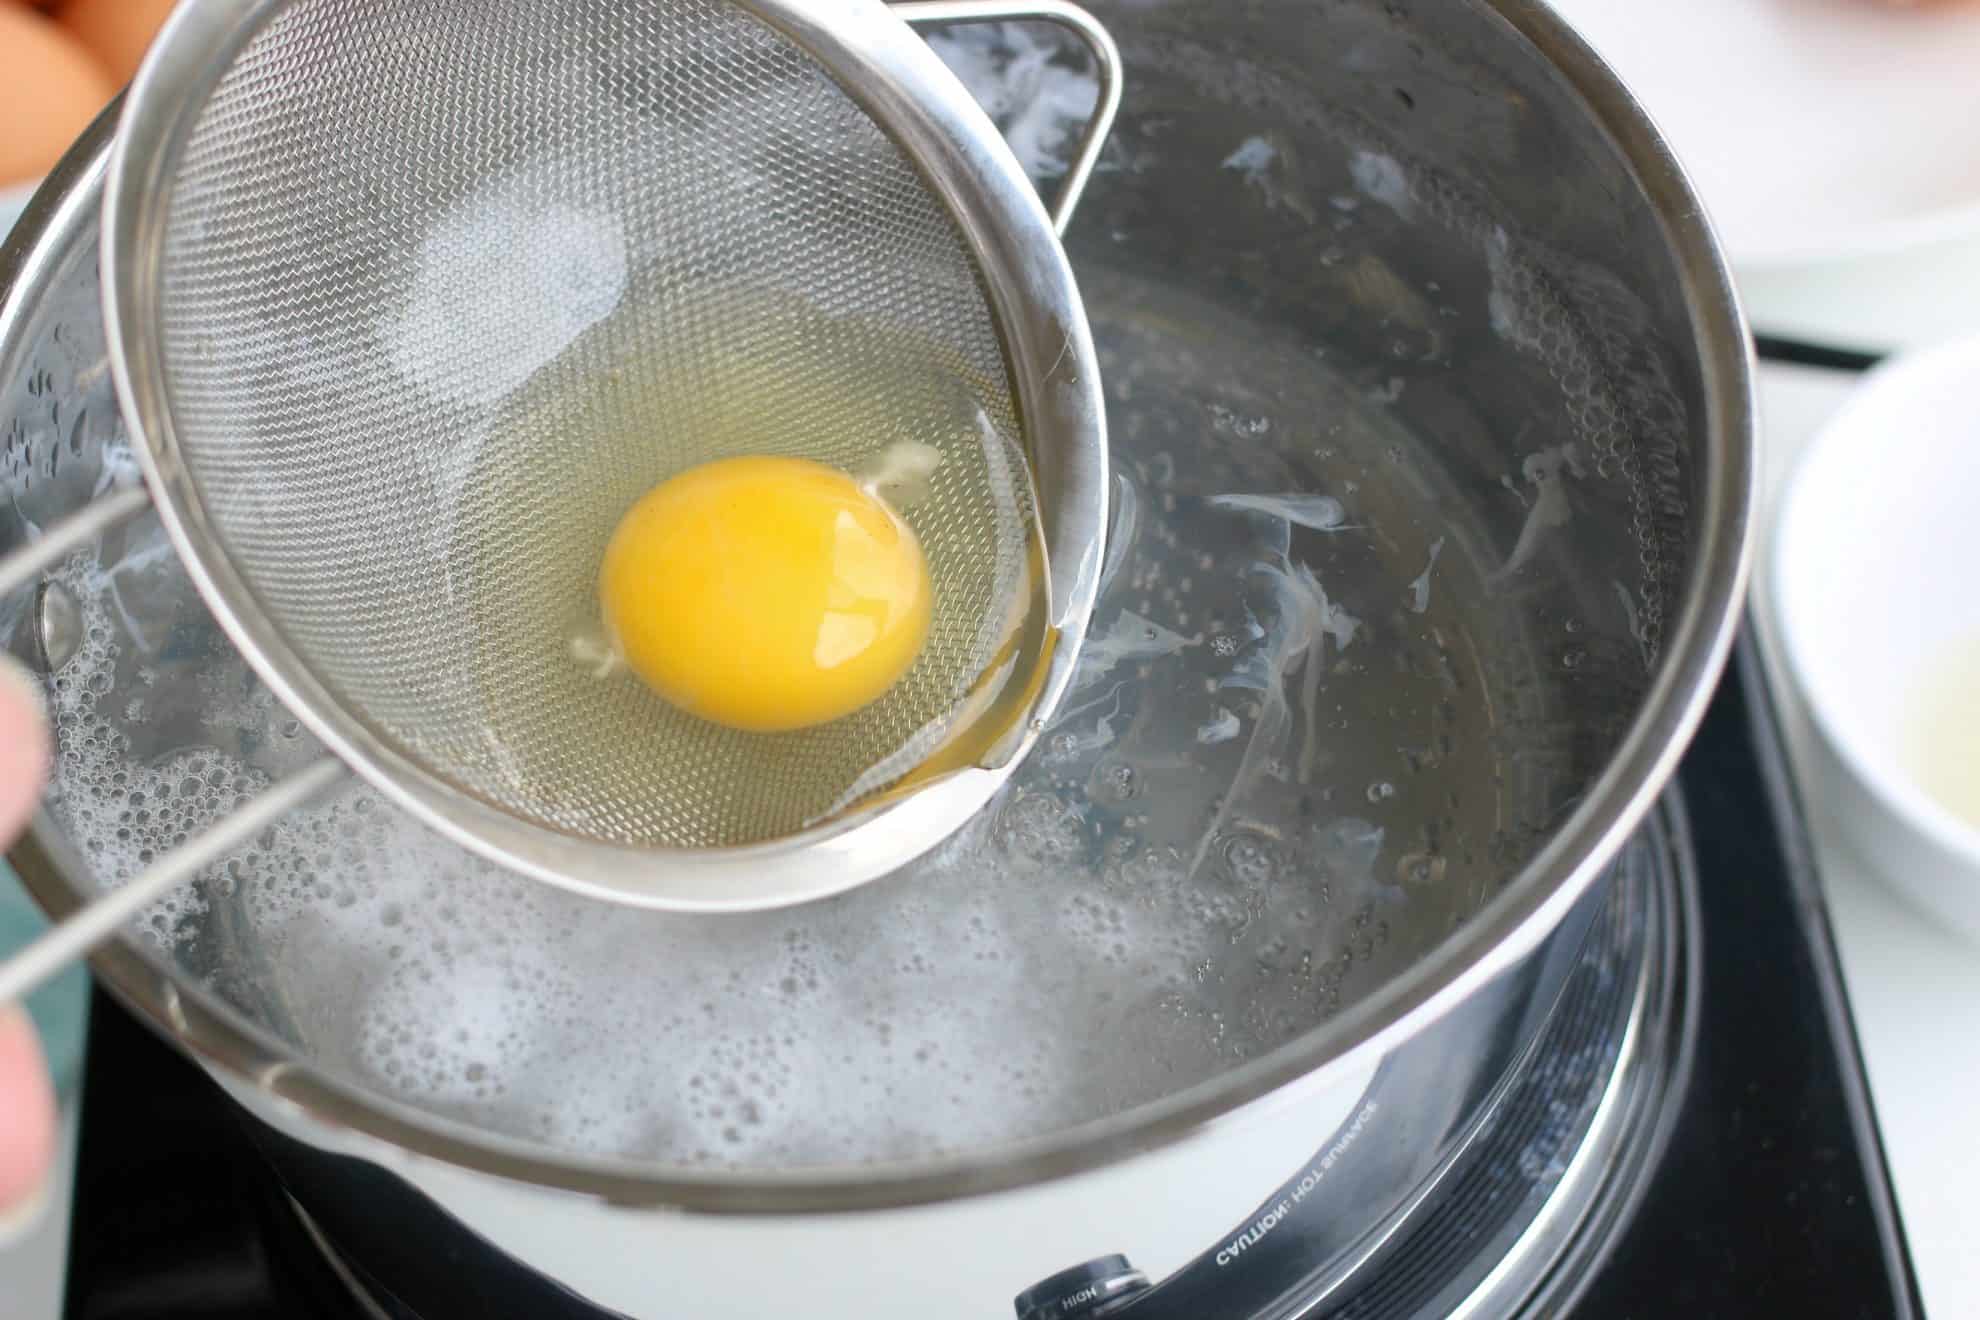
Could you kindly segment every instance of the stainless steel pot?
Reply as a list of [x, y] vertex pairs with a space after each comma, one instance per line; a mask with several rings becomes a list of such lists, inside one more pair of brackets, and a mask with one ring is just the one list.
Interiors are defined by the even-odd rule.
[[[1371, 1078], [1439, 1063], [1408, 1106], [1390, 1100], [1375, 1148], [1403, 1152], [1337, 1205], [1344, 1244], [1376, 1231], [1458, 1141], [1551, 1002], [1549, 940], [1634, 835], [1681, 752], [1729, 646], [1745, 572], [1754, 448], [1746, 338], [1695, 197], [1639, 110], [1582, 44], [1536, 3], [1119, 2], [1094, 6], [1123, 48], [1128, 92], [1116, 138], [1067, 240], [1101, 354], [1116, 454], [1116, 519], [1089, 651], [1060, 721], [992, 809], [923, 865], [798, 913], [712, 918], [608, 912], [477, 863], [358, 792], [269, 835], [94, 960], [109, 985], [198, 1056], [280, 1141], [360, 1161], [363, 1179], [307, 1174], [294, 1191], [332, 1224], [399, 1202], [441, 1208], [422, 1230], [489, 1244], [583, 1296], [633, 1315], [768, 1314], [773, 1276], [816, 1309], [843, 1295], [878, 1316], [910, 1257], [942, 1262], [946, 1314], [1000, 1314], [1031, 1264], [1075, 1261], [1111, 1206], [1151, 1206], [1148, 1231], [1204, 1245], [1359, 1108]], [[138, 522], [65, 566], [32, 598], [0, 602], [0, 637], [48, 666], [61, 746], [57, 789], [14, 863], [53, 915], [313, 750], [224, 643], [152, 526]], [[93, 228], [108, 128], [99, 124], [50, 180], [0, 257], [1, 549], [131, 474], [104, 365]], [[1079, 57], [1040, 30], [936, 39], [1040, 175], [1051, 174], [1085, 104]]]

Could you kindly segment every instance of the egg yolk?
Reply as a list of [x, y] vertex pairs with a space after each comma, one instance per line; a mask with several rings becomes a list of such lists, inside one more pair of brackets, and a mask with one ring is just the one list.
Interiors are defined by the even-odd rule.
[[811, 461], [777, 457], [742, 457], [715, 461], [678, 474], [648, 492], [626, 513], [606, 548], [598, 589], [606, 627], [623, 662], [666, 699], [695, 716], [749, 732], [780, 732], [815, 726], [843, 717], [877, 699], [911, 667], [927, 636], [934, 597], [924, 556], [915, 532], [893, 511], [842, 473]]

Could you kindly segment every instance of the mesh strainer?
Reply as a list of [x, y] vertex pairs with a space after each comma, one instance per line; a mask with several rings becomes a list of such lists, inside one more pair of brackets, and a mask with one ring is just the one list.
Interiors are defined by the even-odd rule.
[[[1093, 165], [1119, 95], [1112, 43], [1084, 12], [1059, 3], [886, 5], [863, 0], [189, 0], [169, 22], [130, 93], [105, 198], [104, 288], [113, 361], [153, 502], [208, 604], [279, 698], [349, 766], [439, 830], [524, 873], [626, 902], [700, 909], [757, 907], [831, 893], [900, 866], [968, 819], [1028, 747], [1069, 681], [1094, 591], [1106, 490], [1102, 405], [1087, 324], [1057, 235]], [[865, 711], [800, 735], [741, 735], [692, 720], [629, 680], [601, 682], [572, 658], [571, 643], [596, 616], [595, 566], [620, 512], [661, 478], [723, 453], [793, 453], [854, 471], [903, 441], [940, 452], [933, 474], [903, 501], [928, 556], [938, 604], [929, 643], [906, 678]], [[1104, 90], [1051, 215], [986, 116], [907, 24], [1025, 17], [1072, 26], [1095, 52]], [[318, 766], [230, 822], [246, 832], [339, 776]], [[35, 547], [42, 561], [143, 504], [127, 492]]]

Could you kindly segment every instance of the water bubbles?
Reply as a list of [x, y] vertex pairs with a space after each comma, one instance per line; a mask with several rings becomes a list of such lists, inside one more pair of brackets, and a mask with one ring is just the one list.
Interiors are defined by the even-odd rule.
[[1366, 799], [1371, 803], [1378, 803], [1386, 801], [1394, 797], [1396, 793], [1396, 789], [1393, 783], [1385, 780], [1371, 783], [1367, 788], [1365, 792]]
[[1172, 899], [1184, 889], [1189, 877], [1189, 862], [1179, 850], [1172, 847], [1141, 848], [1131, 845], [1125, 850], [1127, 855], [1105, 871], [1105, 882], [1109, 889], [1122, 893], [1145, 905]]
[[1134, 798], [1138, 784], [1137, 773], [1132, 765], [1117, 763], [1104, 769], [1095, 776], [1095, 785], [1110, 799], [1117, 802], [1124, 802]]
[[1086, 854], [1086, 829], [1079, 813], [1056, 798], [1041, 793], [1019, 792], [1011, 796], [996, 821], [998, 837], [1010, 855], [1042, 865], [1068, 865]]
[[1227, 835], [1217, 846], [1227, 869], [1232, 878], [1241, 884], [1262, 887], [1274, 877], [1278, 863], [1276, 847], [1271, 841], [1249, 833]]

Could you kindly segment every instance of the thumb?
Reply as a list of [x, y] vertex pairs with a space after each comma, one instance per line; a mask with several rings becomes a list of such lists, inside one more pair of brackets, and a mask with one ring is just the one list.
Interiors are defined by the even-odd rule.
[[[28, 1017], [16, 1006], [0, 1004], [0, 1242], [33, 1219], [47, 1181], [55, 1146], [56, 1104], [38, 1040]], [[13, 660], [0, 653], [0, 849], [12, 842], [31, 815], [48, 771], [51, 743], [43, 715], [39, 684]]]
[[37, 1037], [29, 1019], [18, 1007], [0, 1005], [0, 1247], [13, 1231], [28, 1228], [35, 1218], [50, 1174], [56, 1142], [57, 1107]]
[[43, 715], [41, 685], [14, 660], [0, 653], [0, 849], [12, 843], [32, 815], [48, 772], [52, 744]]

